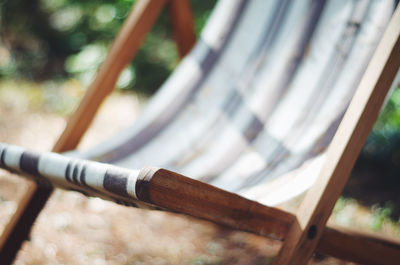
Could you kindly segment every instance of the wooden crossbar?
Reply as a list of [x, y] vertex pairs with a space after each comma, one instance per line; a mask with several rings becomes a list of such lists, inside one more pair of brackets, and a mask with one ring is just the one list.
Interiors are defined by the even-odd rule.
[[324, 230], [316, 249], [317, 252], [321, 253], [341, 259], [362, 264], [377, 265], [395, 265], [399, 263], [400, 259], [400, 241], [397, 239], [380, 236], [370, 232], [358, 231], [337, 226], [327, 226]]

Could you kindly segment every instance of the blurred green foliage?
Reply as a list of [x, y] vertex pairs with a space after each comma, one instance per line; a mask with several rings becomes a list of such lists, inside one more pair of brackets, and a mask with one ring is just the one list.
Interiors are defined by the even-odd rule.
[[374, 127], [367, 140], [360, 157], [359, 163], [365, 163], [367, 164], [372, 163], [380, 167], [385, 169], [392, 184], [400, 184], [399, 171], [400, 173], [400, 87], [397, 87], [392, 93], [374, 126]]
[[[59, 79], [76, 78], [86, 86], [90, 83], [99, 65], [104, 58], [109, 47], [136, 0], [97, 0], [93, 1], [67, 0], [0, 0], [0, 78], [12, 77], [39, 81], [51, 79]], [[134, 87], [138, 91], [150, 94], [154, 92], [164, 81], [178, 62], [178, 57], [172, 37], [168, 13], [165, 8], [133, 62], [123, 73], [118, 83], [118, 87], [126, 89]], [[203, 27], [216, 1], [212, 0], [190, 0], [195, 14], [195, 26], [198, 33]]]
[[343, 196], [355, 198], [360, 202], [366, 205], [376, 207], [371, 209], [376, 213], [376, 217], [371, 228], [376, 229], [381, 227], [383, 220], [386, 220], [389, 216], [395, 220], [400, 220], [400, 122], [400, 87], [397, 87], [392, 93], [368, 137], [366, 142], [357, 161], [351, 177], [344, 191]]

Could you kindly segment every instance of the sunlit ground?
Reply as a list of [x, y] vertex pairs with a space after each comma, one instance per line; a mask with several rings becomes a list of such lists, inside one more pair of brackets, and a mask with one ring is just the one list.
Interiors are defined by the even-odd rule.
[[[231, 230], [203, 221], [179, 215], [155, 211], [148, 211], [125, 207], [95, 198], [89, 198], [74, 192], [57, 190], [48, 203], [34, 227], [30, 241], [26, 242], [19, 254], [15, 264], [199, 264], [270, 264], [279, 248], [280, 243], [246, 233]], [[63, 83], [49, 82], [38, 84], [19, 82], [0, 82], [0, 141], [16, 144], [38, 151], [49, 151], [65, 125], [65, 117], [73, 111], [85, 91], [77, 81], [71, 80]], [[102, 140], [133, 121], [146, 99], [131, 93], [115, 93], [106, 101], [93, 125], [80, 146], [84, 148]], [[364, 207], [354, 200], [341, 198], [338, 202], [330, 222], [400, 238], [400, 224], [389, 218], [391, 207]], [[8, 219], [13, 213], [27, 185], [26, 181], [0, 170], [0, 231], [2, 231]], [[319, 257], [310, 264], [350, 264], [330, 258]]]

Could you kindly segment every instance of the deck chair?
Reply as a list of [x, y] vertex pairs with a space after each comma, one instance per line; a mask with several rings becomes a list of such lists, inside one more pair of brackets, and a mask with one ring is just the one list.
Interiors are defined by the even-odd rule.
[[[70, 151], [63, 154], [49, 153], [38, 154], [19, 147], [6, 144], [0, 144], [0, 167], [34, 179], [38, 183], [18, 211], [18, 218], [3, 235], [1, 259], [10, 262], [31, 224], [50, 194], [54, 185], [111, 200], [125, 205], [178, 212], [282, 241], [282, 246], [274, 264], [306, 264], [313, 252], [317, 251], [343, 259], [368, 264], [398, 264], [400, 257], [400, 244], [396, 241], [325, 225], [348, 178], [350, 172], [398, 71], [400, 63], [400, 9], [391, 1], [333, 1], [301, 0], [297, 1], [221, 0], [216, 6], [198, 42], [150, 102], [135, 124], [109, 140], [89, 150]], [[132, 58], [166, 1], [138, 1], [124, 25], [98, 75], [54, 149], [61, 152], [74, 149], [87, 128], [103, 98], [111, 92], [121, 70]], [[169, 0], [175, 35], [182, 55], [191, 49], [193, 38], [191, 16], [187, 1]], [[296, 213], [292, 213], [275, 207], [303, 193], [305, 197]]]

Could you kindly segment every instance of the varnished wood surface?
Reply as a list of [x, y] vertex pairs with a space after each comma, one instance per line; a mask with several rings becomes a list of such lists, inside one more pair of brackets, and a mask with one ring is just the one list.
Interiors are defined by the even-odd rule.
[[283, 240], [288, 230], [294, 219], [293, 215], [275, 208], [268, 207], [235, 194], [217, 188], [208, 184], [194, 180], [164, 169], [152, 168], [144, 168], [139, 174], [139, 179], [136, 185], [136, 193], [139, 199], [163, 208], [216, 222], [233, 228], [251, 232], [271, 238], [279, 240]]

